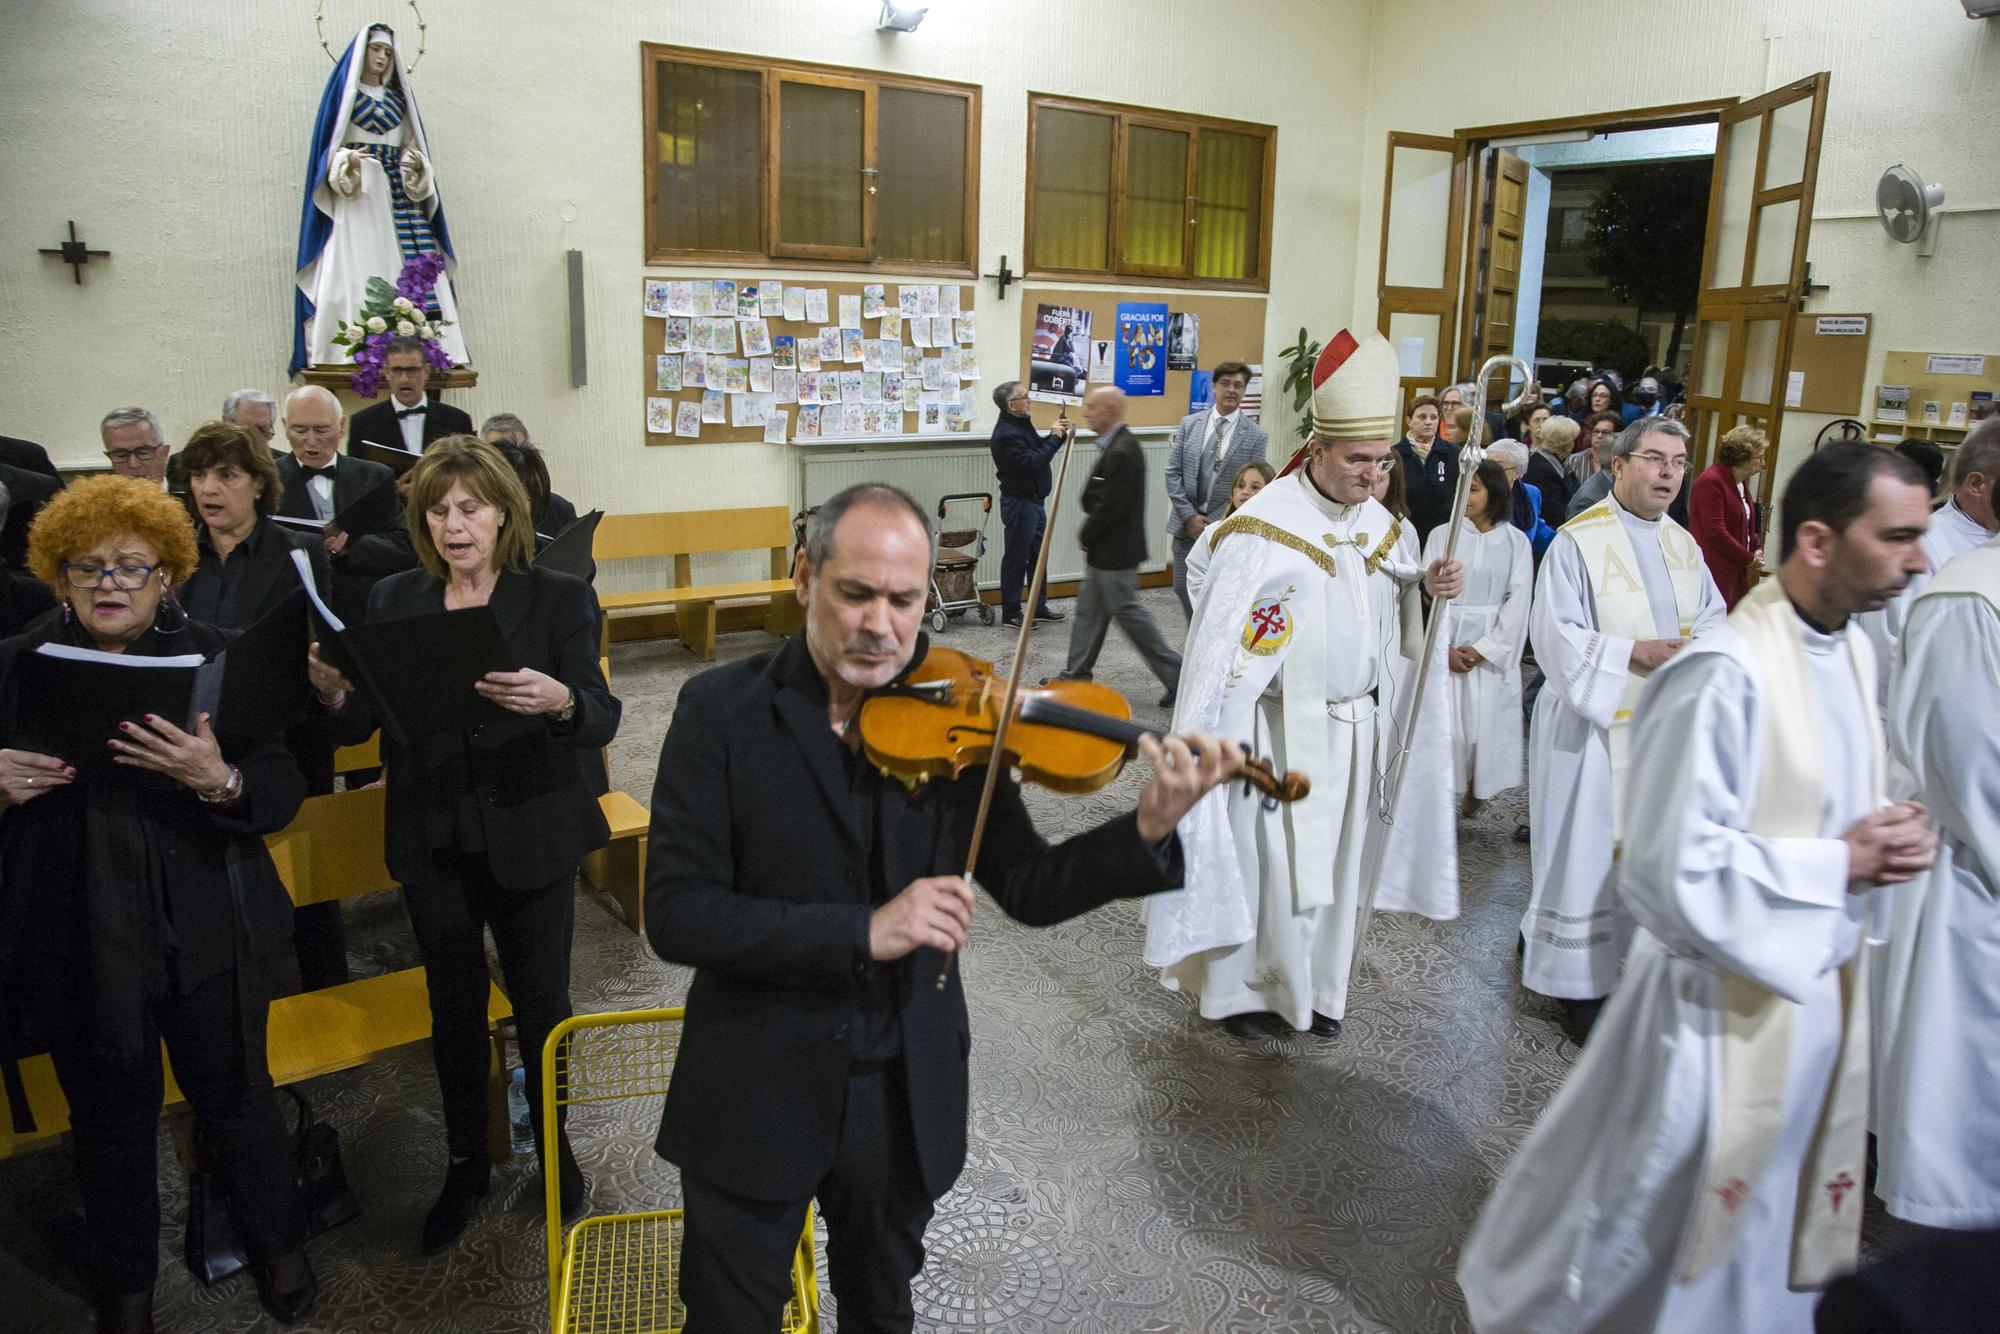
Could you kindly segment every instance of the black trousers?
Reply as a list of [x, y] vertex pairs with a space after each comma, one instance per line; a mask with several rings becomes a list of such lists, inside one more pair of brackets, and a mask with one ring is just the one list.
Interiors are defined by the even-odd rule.
[[426, 973], [433, 1027], [432, 1052], [441, 1094], [449, 1151], [454, 1158], [486, 1156], [488, 1046], [487, 1001], [490, 978], [483, 939], [490, 928], [500, 961], [503, 986], [514, 1011], [538, 1145], [542, 1137], [540, 1083], [542, 1047], [552, 1028], [571, 1015], [569, 971], [574, 922], [573, 875], [528, 891], [504, 889], [494, 879], [484, 854], [450, 856], [437, 883], [405, 888], [403, 897]]
[[[908, 1334], [915, 1322], [909, 1286], [924, 1262], [923, 1235], [935, 1209], [918, 1172], [904, 1069], [900, 1061], [856, 1067], [846, 1082], [844, 1119], [833, 1165], [814, 1193], [827, 1226], [827, 1268], [842, 1334]], [[680, 1289], [688, 1314], [683, 1334], [764, 1334], [777, 1330], [791, 1292], [790, 1262], [802, 1232], [808, 1200], [773, 1203], [748, 1199], [719, 1189], [683, 1169], [684, 1221]]]
[[1003, 616], [1020, 612], [1022, 593], [1031, 576], [1046, 526], [1046, 510], [1043, 502], [1003, 493], [1000, 498], [1003, 533], [1003, 551], [1000, 574], [1000, 603]]
[[[295, 907], [293, 917], [293, 947], [304, 992], [347, 983], [350, 977], [341, 904], [337, 901]], [[285, 733], [286, 744], [306, 779], [308, 795], [325, 795], [334, 791], [334, 744], [330, 722], [322, 711], [316, 709]]]
[[254, 1260], [269, 1261], [303, 1244], [306, 1223], [296, 1189], [295, 1151], [275, 1100], [265, 1052], [266, 997], [261, 977], [245, 981], [258, 992], [239, 1008], [235, 976], [226, 972], [181, 995], [171, 992], [151, 1005], [139, 1063], [113, 1066], [93, 1053], [87, 990], [72, 988], [74, 1023], [53, 1022], [47, 1033], [54, 1069], [70, 1107], [73, 1157], [87, 1222], [97, 1248], [104, 1292], [121, 1294], [150, 1291], [157, 1277], [160, 1204], [156, 1145], [164, 1090], [159, 1041], [163, 1038], [204, 1142], [224, 1146], [216, 1165], [238, 1212], [246, 1247]]

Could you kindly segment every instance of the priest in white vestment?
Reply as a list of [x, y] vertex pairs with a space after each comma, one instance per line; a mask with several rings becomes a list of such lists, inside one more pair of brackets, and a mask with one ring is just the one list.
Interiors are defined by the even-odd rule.
[[1917, 541], [1928, 519], [1927, 490], [1913, 463], [1878, 447], [1854, 443], [1826, 446], [1802, 463], [1785, 490], [1780, 572], [1743, 598], [1724, 626], [1681, 651], [1658, 673], [1638, 707], [1617, 890], [1638, 923], [1627, 970], [1575, 1067], [1486, 1202], [1461, 1254], [1458, 1276], [1481, 1334], [1657, 1331], [1661, 1334], [1810, 1334], [1817, 1288], [1856, 1263], [1863, 1200], [1869, 1056], [1867, 989], [1850, 964], [1874, 918], [1875, 887], [1920, 876], [1937, 847], [1915, 803], [1888, 805], [1882, 794], [1885, 759], [1873, 698], [1873, 650], [1850, 623], [1853, 612], [1882, 605], [1924, 561]]
[[[1665, 513], [1680, 489], [1688, 463], [1688, 431], [1680, 423], [1653, 416], [1626, 427], [1612, 453], [1612, 494], [1564, 525], [1545, 553], [1530, 614], [1529, 635], [1546, 681], [1537, 699], [1529, 733], [1532, 894], [1523, 922], [1523, 985], [1539, 994], [1574, 1002], [1592, 1002], [1612, 992], [1630, 933], [1610, 884], [1632, 712], [1648, 679], [1690, 639], [1719, 625], [1728, 610], [1693, 537]], [[1596, 1007], [1583, 1004], [1575, 1016], [1584, 1025]]]
[[[1454, 793], [1464, 796], [1463, 813], [1472, 815], [1484, 801], [1523, 782], [1522, 666], [1533, 581], [1533, 557], [1526, 535], [1512, 524], [1510, 487], [1505, 469], [1488, 459], [1476, 469], [1464, 514], [1459, 519], [1456, 558], [1465, 570], [1464, 594], [1447, 604], [1445, 625], [1453, 719]], [[1451, 525], [1439, 525], [1424, 541], [1425, 562], [1443, 557]]]
[[1947, 562], [1912, 605], [1901, 631], [1889, 719], [1890, 740], [1941, 835], [1937, 860], [1925, 878], [1899, 891], [1915, 908], [1896, 917], [1909, 930], [1908, 965], [1900, 979], [1900, 1027], [1880, 1073], [1877, 1122], [1880, 1162], [1876, 1191], [1892, 1214], [1928, 1226], [1964, 1230], [2000, 1227], [2000, 727], [2000, 537]]
[[1197, 994], [1201, 1013], [1241, 1038], [1290, 1029], [1337, 1035], [1379, 861], [1396, 855], [1400, 876], [1378, 905], [1448, 918], [1457, 914], [1455, 843], [1450, 823], [1448, 707], [1441, 683], [1431, 696], [1432, 726], [1410, 758], [1404, 786], [1413, 813], [1390, 833], [1377, 817], [1381, 774], [1400, 707], [1396, 659], [1416, 656], [1421, 642], [1419, 582], [1435, 596], [1453, 597], [1463, 585], [1457, 562], [1419, 569], [1415, 537], [1369, 494], [1393, 436], [1398, 383], [1395, 355], [1379, 334], [1359, 343], [1344, 331], [1328, 343], [1314, 369], [1313, 431], [1304, 466], [1272, 482], [1194, 545], [1188, 580], [1199, 592], [1184, 652], [1184, 673], [1174, 725], [1244, 740], [1281, 770], [1300, 770], [1313, 784], [1308, 799], [1273, 810], [1240, 790], [1216, 790], [1181, 822], [1187, 887], [1147, 904], [1145, 957], [1169, 988]]

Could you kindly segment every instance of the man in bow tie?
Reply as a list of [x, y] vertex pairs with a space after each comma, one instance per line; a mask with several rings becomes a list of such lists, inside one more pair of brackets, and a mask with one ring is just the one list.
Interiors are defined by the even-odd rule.
[[412, 337], [393, 339], [386, 349], [383, 376], [391, 391], [388, 399], [355, 413], [350, 425], [347, 442], [350, 452], [357, 441], [366, 440], [382, 446], [420, 453], [432, 442], [445, 436], [474, 433], [473, 421], [463, 410], [429, 398], [426, 389], [429, 368], [420, 339]]
[[417, 564], [391, 469], [382, 464], [341, 454], [339, 450], [343, 413], [336, 396], [320, 386], [303, 386], [292, 391], [285, 400], [283, 426], [292, 454], [278, 456], [278, 469], [285, 488], [278, 515], [281, 520], [317, 522], [325, 526], [325, 545], [333, 567], [333, 609], [343, 620], [357, 624], [364, 616], [369, 591], [377, 580]]

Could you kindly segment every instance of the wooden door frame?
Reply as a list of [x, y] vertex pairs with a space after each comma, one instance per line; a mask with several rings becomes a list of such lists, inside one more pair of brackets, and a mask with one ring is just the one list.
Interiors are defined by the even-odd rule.
[[[1460, 223], [1465, 198], [1467, 166], [1454, 137], [1389, 131], [1384, 166], [1384, 184], [1378, 254], [1377, 331], [1387, 338], [1393, 314], [1437, 315], [1439, 322], [1438, 344], [1435, 350], [1434, 373], [1431, 377], [1399, 377], [1399, 388], [1422, 388], [1435, 379], [1439, 388], [1451, 382], [1457, 307], [1454, 276], [1461, 266], [1460, 242], [1464, 231]], [[1388, 259], [1395, 152], [1399, 147], [1454, 155], [1447, 205], [1446, 249], [1438, 287], [1386, 286], [1382, 281]], [[1403, 380], [1416, 380], [1415, 385], [1401, 385]]]

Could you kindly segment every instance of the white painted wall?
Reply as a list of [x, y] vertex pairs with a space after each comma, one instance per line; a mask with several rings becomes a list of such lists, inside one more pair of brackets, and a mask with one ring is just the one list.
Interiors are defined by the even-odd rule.
[[[1371, 18], [1366, 0], [1270, 0], [1229, 14], [1193, 0], [937, 0], [916, 34], [877, 35], [878, 0], [765, 0], [752, 4], [641, 0], [530, 6], [525, 0], [424, 0], [430, 49], [414, 77], [459, 258], [458, 293], [480, 386], [453, 398], [477, 419], [499, 410], [519, 412], [546, 447], [559, 488], [584, 507], [629, 510], [796, 502], [796, 448], [756, 444], [644, 444], [640, 282], [643, 266], [641, 42], [646, 40], [944, 77], [983, 85], [979, 271], [1022, 259], [1027, 95], [1030, 89], [1238, 118], [1279, 126], [1273, 282], [1265, 350], [1268, 362], [1301, 326], [1335, 328], [1352, 308]], [[7, 0], [0, 12], [0, 305], [0, 432], [43, 440], [60, 460], [99, 458], [96, 422], [108, 407], [138, 402], [159, 411], [173, 439], [217, 412], [224, 392], [248, 384], [279, 391], [291, 343], [292, 280], [303, 172], [313, 116], [331, 65], [314, 40], [312, 4], [200, 0]], [[1018, 286], [1001, 303], [983, 280], [978, 295], [982, 391], [1021, 369]], [[591, 384], [569, 388], [564, 250], [585, 252]], [[89, 243], [114, 253], [74, 288], [67, 268], [37, 254], [73, 217]], [[414, 27], [400, 3], [328, 0], [335, 50], [368, 18]]]
[[[1361, 169], [1369, 183], [1380, 182], [1387, 131], [1451, 133], [1454, 129], [1760, 93], [1823, 69], [1832, 73], [1809, 254], [1815, 281], [1830, 285], [1807, 309], [1874, 313], [1868, 382], [1873, 385], [1888, 349], [2000, 353], [2000, 189], [1993, 172], [2000, 128], [2000, 21], [1970, 22], [1956, 0], [1580, 0], [1387, 0], [1377, 5], [1370, 40], [1371, 89]], [[1873, 190], [1883, 168], [1904, 161], [1948, 188], [1947, 206], [1987, 210], [1948, 217], [1936, 256], [1926, 259], [1887, 238], [1873, 218]], [[1372, 183], [1358, 220], [1361, 242], [1355, 257], [1356, 323], [1373, 325], [1381, 186]], [[1796, 413], [1786, 416], [1778, 472], [1786, 473], [1828, 418]], [[1497, 78], [1475, 53], [1516, 52], [1521, 77]], [[1578, 43], [1609, 52], [1601, 62], [1566, 58]], [[1551, 60], [1560, 77], [1535, 77], [1539, 59]]]

